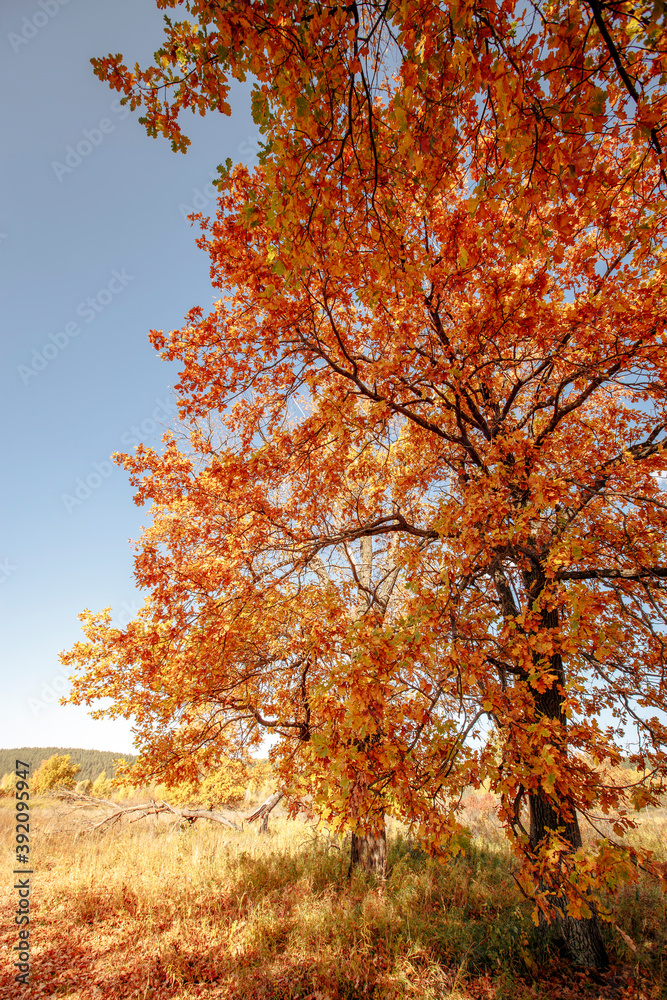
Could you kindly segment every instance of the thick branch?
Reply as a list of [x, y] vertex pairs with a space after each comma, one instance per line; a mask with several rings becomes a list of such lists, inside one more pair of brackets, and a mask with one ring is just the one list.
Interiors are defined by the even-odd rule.
[[239, 826], [222, 814], [199, 808], [184, 808], [176, 807], [164, 801], [147, 803], [131, 806], [121, 806], [108, 800], [101, 799], [66, 789], [61, 789], [56, 793], [57, 797], [69, 803], [100, 808], [110, 808], [114, 810], [101, 820], [91, 826], [91, 831], [113, 825], [124, 817], [136, 814], [134, 821], [161, 813], [168, 812], [173, 814], [192, 823], [198, 819], [206, 819], [239, 831]]
[[245, 818], [248, 823], [252, 822], [256, 819], [267, 816], [280, 801], [284, 796], [284, 792], [280, 791], [276, 791], [249, 816]]
[[562, 571], [555, 574], [555, 578], [562, 581], [573, 581], [603, 579], [617, 579], [634, 580], [650, 578], [667, 578], [667, 567], [651, 567], [649, 568], [623, 569], [605, 568], [595, 568], [584, 570], [574, 570]]

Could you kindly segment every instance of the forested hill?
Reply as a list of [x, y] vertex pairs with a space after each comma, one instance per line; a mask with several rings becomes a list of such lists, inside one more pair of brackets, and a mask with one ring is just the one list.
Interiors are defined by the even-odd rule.
[[60, 755], [69, 754], [72, 762], [80, 766], [81, 770], [77, 775], [77, 780], [96, 779], [101, 771], [105, 771], [108, 779], [114, 775], [114, 761], [122, 758], [134, 762], [138, 758], [134, 755], [107, 751], [101, 751], [67, 747], [37, 747], [27, 748], [0, 749], [0, 778], [6, 773], [14, 771], [16, 759], [30, 763], [32, 772], [36, 771], [42, 761], [56, 754]]

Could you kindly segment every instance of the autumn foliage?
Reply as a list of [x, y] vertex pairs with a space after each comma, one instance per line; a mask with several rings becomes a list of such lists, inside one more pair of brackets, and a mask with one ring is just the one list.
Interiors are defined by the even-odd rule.
[[[171, 22], [154, 66], [130, 73], [117, 56], [95, 61], [97, 73], [146, 109], [147, 128], [187, 147], [177, 117], [182, 108], [227, 111], [228, 80], [254, 75], [253, 113], [265, 139], [257, 168], [222, 167], [217, 215], [201, 221], [201, 237], [221, 299], [208, 316], [195, 307], [181, 330], [151, 334], [156, 349], [182, 366], [177, 400], [191, 439], [186, 447], [169, 438], [162, 454], [142, 447], [120, 459], [134, 480], [137, 502], [151, 504], [151, 522], [137, 546], [136, 577], [148, 597], [128, 628], [116, 629], [108, 612], [84, 615], [85, 638], [63, 660], [81, 668], [72, 693], [77, 702], [112, 697], [110, 713], [134, 716], [145, 765], [184, 777], [221, 756], [239, 760], [273, 732], [272, 761], [293, 802], [317, 809], [329, 822], [372, 834], [386, 812], [414, 824], [423, 843], [438, 854], [463, 844], [457, 812], [464, 787], [485, 783], [501, 798], [500, 814], [523, 865], [521, 884], [542, 915], [555, 917], [576, 962], [605, 966], [594, 895], [647, 871], [665, 880], [664, 868], [624, 839], [637, 808], [658, 802], [666, 776], [667, 508], [659, 480], [665, 468], [667, 255], [662, 126], [666, 114], [664, 16], [662, 5], [417, 3], [333, 5], [258, 3], [187, 3], [195, 22]], [[584, 848], [580, 823], [613, 815], [614, 833]], [[640, 777], [626, 787], [608, 775], [629, 752]]]
[[70, 789], [76, 785], [76, 777], [80, 769], [78, 765], [72, 763], [69, 754], [61, 755], [54, 754], [48, 760], [43, 760], [32, 779], [31, 786], [33, 793], [38, 795], [61, 788]]

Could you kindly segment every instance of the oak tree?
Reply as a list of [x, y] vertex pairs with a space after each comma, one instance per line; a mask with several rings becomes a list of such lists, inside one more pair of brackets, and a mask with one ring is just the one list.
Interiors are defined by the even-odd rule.
[[[423, 206], [396, 195], [395, 224], [420, 231], [400, 260], [379, 259], [362, 243], [339, 256], [330, 237], [309, 246], [307, 273], [276, 269], [270, 198], [261, 176], [238, 170], [202, 243], [209, 250], [217, 282], [238, 292], [206, 318], [195, 311], [185, 329], [155, 343], [183, 363], [183, 407], [194, 412], [218, 406], [252, 386], [254, 395], [235, 406], [227, 419], [239, 435], [238, 482], [263, 482], [270, 470], [307, 469], [301, 511], [307, 524], [306, 498], [316, 485], [323, 496], [341, 474], [340, 454], [319, 446], [323, 434], [386, 433], [392, 419], [402, 425], [389, 512], [350, 507], [338, 538], [389, 533], [441, 542], [441, 582], [435, 589], [427, 573], [422, 586], [422, 619], [450, 617], [440, 634], [450, 643], [450, 663], [466, 664], [464, 690], [476, 690], [504, 733], [506, 758], [498, 772], [505, 817], [532, 868], [535, 884], [569, 894], [571, 912], [594, 923], [587, 890], [619, 873], [626, 848], [602, 846], [595, 859], [583, 858], [575, 810], [620, 809], [623, 794], [599, 781], [594, 762], [619, 760], [621, 730], [632, 721], [639, 727], [638, 760], [648, 767], [640, 792], [656, 802], [650, 781], [664, 773], [662, 631], [665, 609], [664, 505], [658, 478], [664, 466], [664, 220], [629, 198], [616, 200], [596, 230], [587, 218], [579, 228], [573, 204], [570, 243], [542, 228], [563, 206], [546, 203], [535, 227], [484, 207], [471, 216], [465, 209], [465, 181]], [[318, 403], [311, 416], [286, 432], [278, 423], [294, 393], [305, 388]], [[400, 499], [416, 486], [438, 501], [412, 519], [401, 511]], [[579, 947], [575, 926], [568, 931], [579, 960], [603, 965], [599, 936]], [[261, 459], [244, 465], [244, 453], [264, 424], [272, 439]], [[617, 714], [619, 731], [604, 732], [596, 718], [604, 707]], [[528, 800], [531, 826], [526, 831], [519, 806]], [[643, 246], [626, 252], [641, 226]]]
[[[157, 348], [184, 366], [178, 392], [183, 413], [194, 418], [218, 409], [238, 436], [238, 448], [225, 457], [226, 505], [242, 514], [229, 533], [240, 552], [248, 553], [245, 517], [266, 537], [274, 518], [287, 522], [279, 502], [266, 509], [266, 490], [301, 477], [302, 490], [289, 514], [312, 557], [324, 546], [384, 535], [399, 536], [412, 600], [404, 618], [363, 638], [374, 662], [392, 666], [412, 636], [438, 638], [440, 668], [489, 714], [502, 738], [478, 754], [476, 780], [488, 776], [501, 797], [503, 819], [524, 861], [525, 884], [543, 912], [557, 916], [575, 960], [600, 967], [606, 963], [591, 893], [653, 860], [622, 841], [634, 805], [656, 802], [665, 773], [665, 507], [658, 480], [665, 462], [665, 170], [662, 130], [665, 114], [663, 7], [651, 4], [320, 4], [191, 2], [195, 22], [170, 23], [155, 66], [129, 73], [118, 56], [97, 62], [97, 71], [136, 105], [145, 101], [147, 127], [186, 147], [177, 119], [181, 107], [225, 111], [229, 77], [255, 76], [254, 114], [266, 140], [257, 171], [222, 169], [217, 219], [201, 221], [215, 284], [235, 291], [208, 316], [194, 309], [182, 331], [152, 335]], [[333, 503], [348, 449], [333, 450], [321, 441], [386, 439], [394, 432], [392, 478], [380, 504], [344, 506], [335, 534], [311, 523], [312, 492]], [[605, 781], [602, 764], [619, 762], [629, 724], [638, 727], [634, 760], [644, 775], [633, 790]], [[174, 449], [161, 462], [139, 455], [137, 468], [156, 490], [168, 489], [182, 459]], [[596, 809], [615, 816], [615, 833], [584, 849], [578, 819]], [[421, 812], [423, 837], [437, 851], [453, 828], [438, 810]], [[302, 392], [314, 403], [308, 417], [287, 427], [292, 399]], [[429, 502], [406, 514], [402, 499], [417, 487]], [[434, 737], [423, 767], [429, 772], [442, 746]], [[401, 739], [394, 734], [382, 744], [400, 757]]]

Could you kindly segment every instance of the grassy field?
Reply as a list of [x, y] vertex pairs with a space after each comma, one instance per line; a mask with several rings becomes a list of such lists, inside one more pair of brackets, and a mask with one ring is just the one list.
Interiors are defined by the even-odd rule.
[[[614, 923], [605, 925], [605, 938], [614, 965], [610, 974], [596, 982], [568, 967], [551, 936], [535, 929], [512, 877], [514, 864], [484, 802], [472, 802], [468, 819], [475, 835], [469, 853], [444, 864], [427, 859], [396, 824], [390, 826], [388, 879], [383, 886], [357, 875], [348, 882], [346, 845], [334, 844], [307, 823], [273, 816], [267, 835], [247, 827], [240, 833], [200, 822], [181, 830], [163, 816], [124, 826], [104, 835], [79, 835], [83, 820], [62, 804], [38, 801], [32, 815], [31, 984], [14, 984], [10, 955], [17, 938], [14, 925], [15, 893], [3, 893], [1, 997], [11, 998], [194, 998], [334, 1000], [340, 998], [426, 998], [523, 1000], [589, 998], [667, 997], [667, 904], [664, 894], [646, 883], [625, 890], [613, 901]], [[13, 866], [11, 799], [0, 803], [7, 889]], [[667, 818], [659, 814], [647, 818], [643, 835], [663, 845]]]

